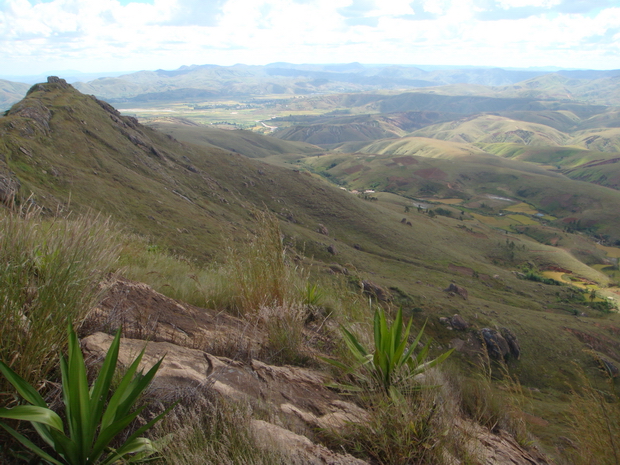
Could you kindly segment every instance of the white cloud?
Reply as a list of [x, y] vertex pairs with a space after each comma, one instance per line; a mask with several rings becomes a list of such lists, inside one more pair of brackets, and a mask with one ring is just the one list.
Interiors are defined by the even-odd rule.
[[[357, 61], [368, 63], [449, 64], [500, 66], [534, 66], [551, 65], [569, 67], [619, 68], [620, 8], [606, 8], [610, 0], [591, 0], [587, 9], [582, 0], [276, 0], [155, 0], [151, 3], [130, 3], [124, 6], [117, 0], [56, 0], [34, 3], [24, 0], [0, 0], [0, 61], [3, 74], [31, 74], [53, 69], [76, 69], [90, 71], [174, 68], [184, 64], [233, 63], [263, 64], [276, 61], [335, 63]], [[574, 12], [586, 8], [589, 15]]]

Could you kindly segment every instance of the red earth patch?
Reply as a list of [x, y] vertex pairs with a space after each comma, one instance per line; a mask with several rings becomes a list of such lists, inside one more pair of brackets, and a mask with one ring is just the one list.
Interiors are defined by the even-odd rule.
[[412, 157], [408, 156], [405, 156], [401, 157], [394, 157], [392, 160], [395, 162], [400, 163], [407, 166], [417, 164], [419, 164], [418, 160], [417, 160]]
[[443, 180], [447, 177], [447, 173], [437, 168], [427, 168], [429, 169], [424, 169], [416, 171], [415, 174], [425, 179], [438, 180]]

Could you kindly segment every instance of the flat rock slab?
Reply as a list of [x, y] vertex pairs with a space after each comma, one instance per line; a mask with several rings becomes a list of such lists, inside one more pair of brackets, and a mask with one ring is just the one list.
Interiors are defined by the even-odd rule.
[[[211, 384], [212, 388], [222, 395], [230, 399], [270, 405], [286, 415], [301, 421], [307, 425], [319, 427], [337, 427], [346, 422], [360, 422], [366, 417], [365, 411], [353, 404], [343, 400], [334, 392], [325, 387], [326, 378], [323, 374], [309, 369], [287, 366], [272, 366], [256, 360], [246, 363], [212, 355], [200, 350], [183, 347], [167, 342], [147, 342], [140, 340], [122, 338], [118, 361], [126, 367], [146, 345], [146, 349], [141, 367], [147, 369], [156, 363], [160, 358], [166, 356], [152, 384], [152, 389], [158, 391], [158, 397], [168, 397], [184, 389]], [[82, 339], [82, 347], [87, 356], [100, 359], [104, 357], [113, 339], [110, 335], [99, 332]]]

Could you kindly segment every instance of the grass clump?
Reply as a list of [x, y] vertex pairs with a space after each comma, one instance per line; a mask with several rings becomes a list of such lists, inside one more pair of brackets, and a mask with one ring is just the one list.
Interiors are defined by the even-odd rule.
[[522, 409], [526, 396], [521, 385], [508, 371], [504, 364], [500, 368], [502, 380], [493, 380], [490, 363], [488, 361], [483, 362], [480, 370], [466, 379], [458, 375], [450, 382], [459, 387], [459, 401], [461, 411], [470, 419], [494, 432], [501, 430], [507, 431], [511, 435], [523, 446], [530, 446], [530, 439]]
[[419, 385], [409, 383], [408, 395], [389, 397], [378, 391], [365, 391], [357, 395], [357, 400], [367, 413], [365, 421], [357, 423], [349, 423], [339, 429], [329, 429], [321, 431], [319, 435], [325, 444], [335, 449], [344, 450], [355, 456], [375, 464], [388, 465], [406, 465], [410, 464], [429, 465], [436, 465], [458, 463], [479, 463], [469, 445], [470, 434], [465, 427], [460, 429], [457, 416], [458, 406], [456, 400], [457, 396], [450, 385], [439, 371], [431, 370], [426, 374], [425, 389], [419, 389]]
[[[67, 339], [66, 325], [68, 321], [78, 325], [94, 305], [101, 291], [99, 284], [116, 263], [118, 256], [118, 236], [109, 221], [93, 216], [83, 216], [73, 219], [46, 219], [36, 210], [0, 214], [0, 329], [0, 360], [9, 366], [28, 383], [39, 389], [57, 365], [56, 354], [65, 347]], [[3, 377], [0, 381], [0, 392], [11, 392], [10, 384]], [[6, 405], [6, 401], [0, 397], [0, 406]]]
[[288, 256], [287, 249], [283, 243], [278, 220], [275, 216], [266, 212], [255, 211], [257, 233], [248, 238], [247, 246], [239, 247], [228, 246], [226, 250], [226, 263], [220, 268], [219, 283], [211, 293], [210, 300], [216, 307], [224, 308], [231, 312], [240, 316], [251, 313], [255, 313], [262, 308], [279, 308], [300, 305], [307, 296], [307, 278]]
[[173, 434], [174, 438], [161, 452], [161, 459], [155, 462], [162, 465], [282, 465], [288, 462], [280, 452], [271, 448], [267, 450], [264, 444], [259, 444], [253, 433], [251, 426], [252, 412], [250, 406], [239, 404], [232, 404], [218, 398], [207, 389], [201, 389], [181, 401], [156, 427], [153, 434], [163, 437]]
[[595, 386], [582, 370], [578, 371], [579, 388], [574, 390], [571, 397], [569, 421], [571, 430], [570, 442], [563, 452], [564, 457], [573, 465], [616, 465], [620, 463], [620, 387], [617, 379], [609, 378], [606, 388], [601, 389]]

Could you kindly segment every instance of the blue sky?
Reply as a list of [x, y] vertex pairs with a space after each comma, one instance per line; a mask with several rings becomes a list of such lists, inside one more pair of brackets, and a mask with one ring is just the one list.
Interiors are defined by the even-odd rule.
[[280, 61], [299, 63], [340, 63], [347, 62], [437, 65], [464, 65], [510, 67], [535, 67], [554, 66], [568, 68], [620, 69], [620, 3], [616, 0], [141, 0], [0, 0], [0, 75], [23, 75], [70, 69], [86, 72], [130, 71], [144, 69], [172, 69], [191, 64], [264, 64]]

